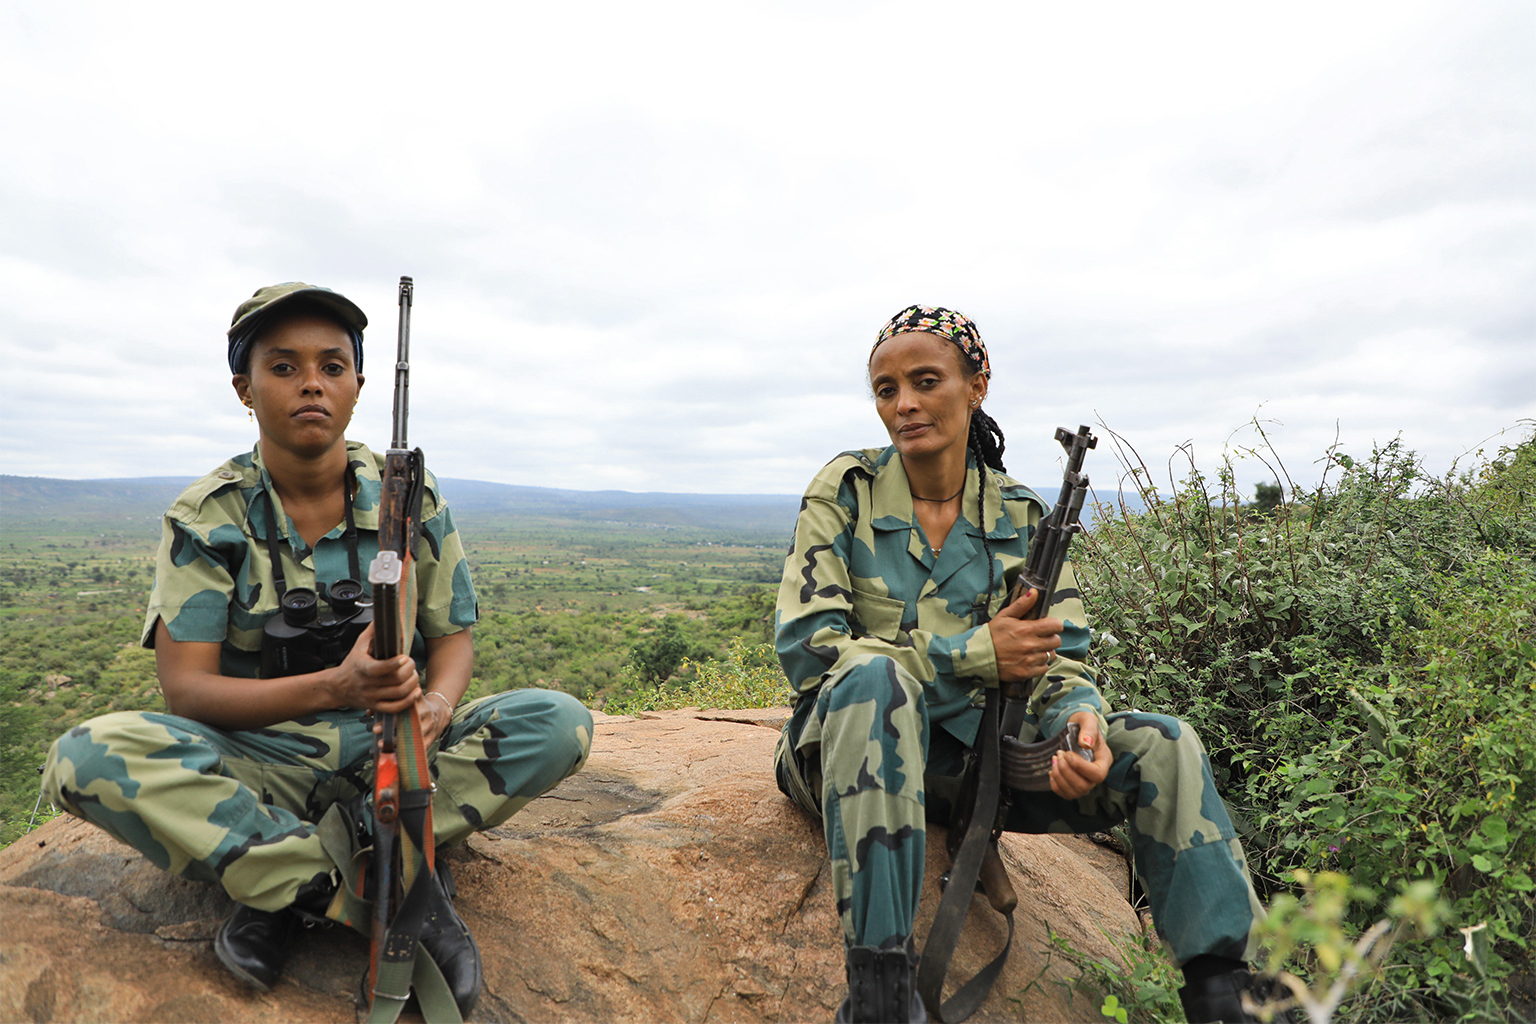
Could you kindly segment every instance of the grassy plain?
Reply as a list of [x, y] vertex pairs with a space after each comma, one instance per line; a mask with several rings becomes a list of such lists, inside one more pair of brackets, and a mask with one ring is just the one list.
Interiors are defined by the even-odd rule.
[[[673, 673], [668, 688], [685, 687], [697, 677], [699, 665], [725, 659], [733, 637], [755, 644], [768, 639], [772, 599], [792, 518], [779, 530], [656, 523], [603, 521], [501, 510], [473, 505], [457, 515], [481, 603], [471, 697], [525, 685], [560, 688], [599, 708], [611, 701], [631, 701], [652, 689], [632, 665], [632, 651], [645, 645], [669, 616], [676, 617], [665, 631], [679, 639], [678, 655], [690, 659]], [[8, 501], [0, 541], [0, 735], [0, 845], [26, 829], [37, 795], [38, 770], [54, 737], [76, 723], [108, 711], [162, 709], [152, 653], [138, 647], [159, 537], [158, 516], [112, 502], [55, 516]]]

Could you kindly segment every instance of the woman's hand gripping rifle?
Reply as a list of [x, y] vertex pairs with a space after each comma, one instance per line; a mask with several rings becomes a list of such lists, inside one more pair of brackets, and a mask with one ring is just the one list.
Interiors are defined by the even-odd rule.
[[[371, 1021], [394, 1021], [409, 994], [434, 863], [431, 805], [432, 786], [418, 712], [414, 704], [406, 715], [380, 714], [374, 759], [372, 884], [374, 903], [369, 981]], [[409, 652], [415, 629], [416, 594], [413, 557], [419, 535], [425, 476], [422, 451], [407, 449], [409, 319], [413, 295], [412, 279], [402, 276], [399, 293], [400, 311], [392, 441], [385, 457], [379, 512], [379, 553], [368, 569], [375, 610], [372, 657], [386, 660]]]

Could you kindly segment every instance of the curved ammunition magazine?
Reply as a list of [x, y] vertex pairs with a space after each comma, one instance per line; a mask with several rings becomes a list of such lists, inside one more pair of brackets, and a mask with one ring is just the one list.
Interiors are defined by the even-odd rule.
[[1027, 792], [1044, 792], [1051, 790], [1049, 774], [1054, 755], [1059, 751], [1071, 751], [1089, 761], [1093, 761], [1093, 750], [1079, 745], [1079, 726], [1074, 722], [1054, 738], [1026, 744], [1014, 737], [1005, 735], [1001, 737], [1000, 761], [1002, 781], [1010, 789]]

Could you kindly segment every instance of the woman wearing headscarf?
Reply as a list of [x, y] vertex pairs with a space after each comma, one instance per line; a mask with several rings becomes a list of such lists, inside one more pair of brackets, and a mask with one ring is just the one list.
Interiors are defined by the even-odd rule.
[[927, 818], [947, 823], [968, 752], [977, 742], [983, 688], [1034, 680], [1023, 739], [1055, 737], [1074, 722], [1093, 760], [1062, 751], [1050, 764], [1050, 792], [1021, 794], [1012, 800], [1005, 828], [1014, 832], [1098, 832], [1125, 821], [1158, 931], [1187, 976], [1181, 996], [1191, 1021], [1250, 1020], [1239, 1000], [1254, 979], [1247, 966], [1251, 929], [1261, 913], [1235, 832], [1216, 791], [1201, 743], [1189, 725], [1167, 716], [1108, 709], [1087, 662], [1090, 634], [1070, 564], [1064, 570], [1047, 617], [1027, 619], [1036, 591], [1006, 604], [1036, 524], [1049, 511], [1038, 496], [1003, 473], [1003, 432], [983, 409], [992, 370], [977, 325], [955, 310], [913, 305], [897, 313], [878, 334], [867, 366], [875, 407], [892, 443], [884, 448], [844, 452], [824, 467], [806, 489], [777, 600], [776, 651], [798, 698], [775, 753], [779, 788], [823, 823], [846, 954], [849, 995], [836, 1014], [839, 1021], [919, 1021], [927, 1018], [914, 984], [913, 927], [923, 881]]
[[[349, 833], [371, 818], [361, 807], [370, 789], [374, 714], [418, 712], [436, 786], [431, 812], [440, 848], [500, 822], [583, 765], [590, 747], [592, 717], [577, 700], [561, 692], [518, 690], [460, 703], [470, 681], [477, 603], [462, 545], [435, 479], [427, 474], [416, 560], [417, 608], [410, 654], [380, 661], [370, 656], [371, 624], [333, 656], [275, 660], [264, 636], [284, 594], [300, 587], [340, 599], [346, 579], [367, 585], [362, 569], [377, 555], [382, 456], [344, 437], [362, 386], [364, 313], [347, 298], [325, 288], [290, 282], [261, 289], [238, 307], [226, 339], [233, 388], [259, 429], [257, 444], [188, 487], [168, 510], [141, 644], [154, 650], [166, 713], [109, 713], [70, 730], [50, 750], [44, 787], [54, 802], [137, 849], [160, 868], [191, 878], [219, 882], [239, 906], [216, 936], [218, 958], [242, 981], [265, 991], [280, 974], [296, 926], [342, 917], [339, 865], [322, 839], [322, 821], [340, 814]], [[474, 1005], [481, 983], [480, 953], [453, 907], [446, 859], [439, 855], [421, 940], [465, 1014]]]

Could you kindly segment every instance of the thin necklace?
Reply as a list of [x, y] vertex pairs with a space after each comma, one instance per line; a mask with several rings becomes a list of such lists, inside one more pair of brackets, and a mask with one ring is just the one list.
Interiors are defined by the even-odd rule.
[[963, 480], [960, 488], [953, 494], [945, 498], [937, 499], [924, 497], [913, 494], [911, 496], [913, 500], [935, 503], [946, 503], [953, 500], [961, 495], [965, 485]]

